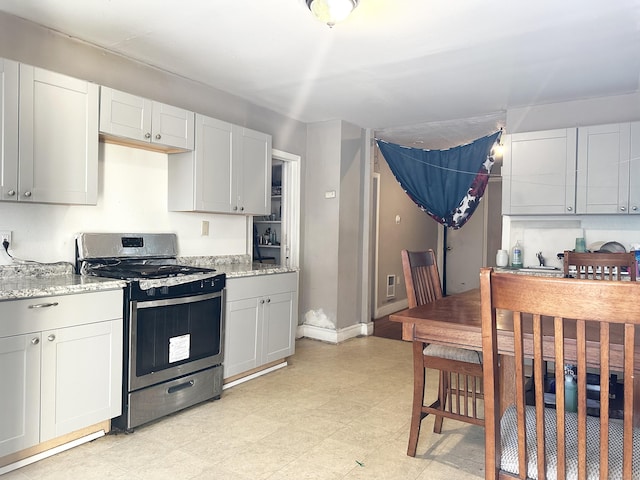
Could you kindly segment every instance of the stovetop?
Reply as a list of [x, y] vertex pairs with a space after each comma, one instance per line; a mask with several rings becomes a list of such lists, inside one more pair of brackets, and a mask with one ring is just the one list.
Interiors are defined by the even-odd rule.
[[125, 262], [111, 265], [99, 265], [93, 266], [89, 265], [86, 269], [86, 273], [97, 276], [115, 278], [126, 280], [158, 279], [203, 273], [215, 273], [215, 269], [174, 264], [145, 264]]

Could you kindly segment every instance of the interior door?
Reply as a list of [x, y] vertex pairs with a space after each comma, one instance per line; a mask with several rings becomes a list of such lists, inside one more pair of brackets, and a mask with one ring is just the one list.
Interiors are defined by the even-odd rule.
[[495, 254], [500, 247], [502, 234], [501, 195], [501, 182], [499, 176], [490, 180], [483, 198], [470, 220], [461, 228], [457, 230], [448, 229], [447, 234], [445, 271], [446, 269], [446, 294], [452, 294], [459, 293], [479, 287], [479, 271], [482, 266], [495, 266]]
[[447, 229], [446, 260], [446, 294], [460, 293], [475, 288], [479, 288], [479, 271], [483, 264], [483, 257], [485, 238], [485, 223], [484, 218], [485, 202], [481, 201], [470, 220], [462, 228], [455, 230]]

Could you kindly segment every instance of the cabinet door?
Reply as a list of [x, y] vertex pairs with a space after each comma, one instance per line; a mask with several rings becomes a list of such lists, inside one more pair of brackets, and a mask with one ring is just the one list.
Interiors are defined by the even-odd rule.
[[227, 378], [257, 367], [262, 354], [261, 341], [261, 327], [262, 307], [259, 308], [258, 298], [248, 298], [243, 300], [227, 301], [225, 320], [225, 334], [224, 377]]
[[240, 127], [234, 127], [234, 169], [235, 184], [237, 188], [236, 197], [237, 207], [239, 213], [255, 215], [270, 215], [271, 197], [271, 136], [260, 132]]
[[630, 161], [629, 188], [629, 213], [634, 214], [640, 214], [640, 122], [632, 122], [630, 126]]
[[230, 213], [235, 199], [232, 192], [232, 124], [198, 114], [195, 114], [196, 138], [194, 151], [168, 155], [168, 208], [172, 211], [196, 211]]
[[295, 318], [294, 311], [294, 293], [288, 292], [279, 294], [269, 295], [265, 301], [265, 308], [263, 328], [264, 363], [275, 361], [294, 354], [295, 336], [295, 326], [293, 322]]
[[18, 66], [17, 62], [4, 59], [0, 59], [0, 200], [17, 200], [18, 182]]
[[149, 142], [151, 138], [152, 102], [144, 98], [102, 86], [100, 89], [100, 131], [112, 135], [131, 139], [143, 142]]
[[98, 87], [91, 83], [26, 65], [20, 64], [19, 138], [19, 200], [48, 203], [83, 204], [96, 204], [98, 177]]
[[108, 321], [46, 331], [42, 335], [41, 442], [117, 416], [121, 413], [122, 337], [122, 319]]
[[0, 402], [0, 457], [35, 445], [39, 442], [40, 394], [40, 333], [30, 334], [0, 338], [0, 383], [1, 387]]
[[630, 123], [582, 127], [578, 129], [577, 179], [576, 198], [576, 213], [583, 214], [602, 214], [627, 213], [629, 208], [630, 130]]
[[503, 170], [503, 214], [573, 214], [575, 210], [575, 178], [577, 129], [572, 128], [555, 130], [514, 134], [505, 136], [505, 148]]
[[151, 137], [151, 142], [167, 146], [179, 148], [185, 150], [194, 150], [194, 113], [180, 108], [154, 101], [152, 106]]
[[229, 213], [232, 208], [232, 124], [201, 115], [197, 115], [197, 138], [195, 154], [195, 170], [194, 174], [196, 210], [203, 211]]

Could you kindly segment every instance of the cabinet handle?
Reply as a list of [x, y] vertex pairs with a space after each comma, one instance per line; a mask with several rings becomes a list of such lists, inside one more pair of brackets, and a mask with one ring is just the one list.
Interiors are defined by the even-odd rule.
[[620, 208], [620, 212], [621, 210], [622, 212], [626, 211], [626, 207], [625, 206], [621, 206]]
[[271, 299], [269, 297], [267, 300], [267, 303], [270, 303]]
[[54, 334], [51, 334], [46, 338], [50, 341], [54, 341], [56, 337], [55, 336]]
[[574, 207], [571, 206], [567, 207], [567, 209], [568, 211], [572, 211], [574, 209], [572, 208]]
[[58, 305], [58, 302], [53, 302], [51, 303], [45, 303], [29, 305], [28, 308], [31, 309], [42, 308], [53, 307]]
[[156, 134], [155, 139], [159, 140], [161, 139], [161, 135], [160, 134]]
[[233, 208], [234, 211], [237, 211], [238, 209], [237, 205], [236, 207], [235, 205]]
[[31, 344], [35, 345], [39, 344], [40, 340], [40, 339], [36, 337], [31, 340]]
[[260, 301], [260, 304], [264, 304], [265, 302], [264, 298], [263, 300], [262, 298]]
[[240, 207], [240, 211], [244, 211], [244, 207], [242, 207], [244, 206]]
[[9, 190], [7, 193], [8, 196], [14, 196], [16, 194], [15, 190]]
[[25, 197], [31, 197], [32, 194], [31, 191], [26, 191], [24, 194]]
[[638, 207], [637, 206], [633, 206], [631, 209], [633, 210], [631, 211], [637, 211], [638, 209]]
[[145, 139], [149, 139], [151, 138], [151, 134], [147, 132], [148, 133], [145, 133], [144, 137]]

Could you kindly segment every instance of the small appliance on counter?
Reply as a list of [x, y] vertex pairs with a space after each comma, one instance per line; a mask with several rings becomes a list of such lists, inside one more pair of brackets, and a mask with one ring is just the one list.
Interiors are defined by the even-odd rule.
[[76, 238], [76, 270], [79, 274], [122, 279], [128, 281], [124, 293], [123, 395], [121, 416], [112, 420], [113, 427], [127, 430], [206, 400], [221, 397], [223, 381], [224, 309], [226, 275], [213, 269], [181, 265], [177, 261], [177, 239], [175, 234], [135, 234], [83, 233]]

